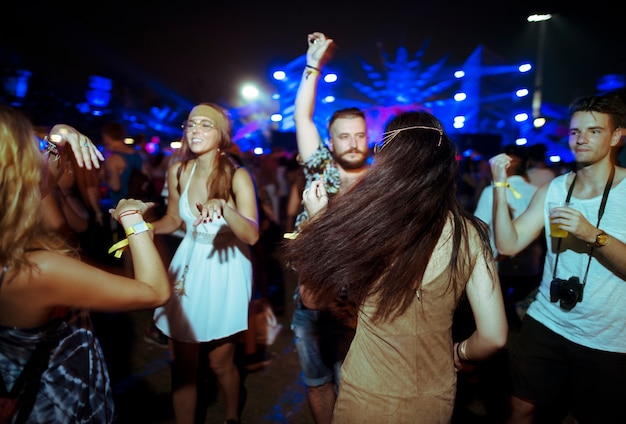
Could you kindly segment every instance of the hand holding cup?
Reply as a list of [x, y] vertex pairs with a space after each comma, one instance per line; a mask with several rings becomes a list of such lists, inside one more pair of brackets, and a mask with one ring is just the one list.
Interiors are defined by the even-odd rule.
[[558, 215], [562, 208], [571, 207], [574, 205], [570, 202], [566, 202], [563, 201], [559, 202], [548, 202], [550, 217], [550, 236], [556, 238], [566, 238], [569, 232], [561, 228], [561, 222], [554, 222], [562, 217]]

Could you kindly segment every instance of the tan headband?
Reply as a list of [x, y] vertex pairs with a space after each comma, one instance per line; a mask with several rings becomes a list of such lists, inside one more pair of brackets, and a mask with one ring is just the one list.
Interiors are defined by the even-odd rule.
[[188, 120], [190, 120], [198, 116], [206, 117], [210, 119], [215, 125], [218, 128], [227, 134], [231, 133], [230, 132], [230, 124], [226, 115], [215, 108], [206, 104], [199, 104], [192, 109], [189, 115]]

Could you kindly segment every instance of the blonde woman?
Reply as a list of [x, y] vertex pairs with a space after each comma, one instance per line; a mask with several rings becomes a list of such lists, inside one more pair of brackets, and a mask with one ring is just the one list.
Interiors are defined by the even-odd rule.
[[[171, 293], [166, 273], [142, 215], [152, 205], [125, 198], [110, 213], [127, 231], [129, 248], [133, 255], [135, 275], [134, 279], [107, 272], [82, 262], [62, 236], [47, 224], [44, 198], [62, 174], [64, 168], [57, 165], [62, 155], [75, 155], [77, 165], [88, 169], [99, 168], [102, 155], [88, 138], [66, 125], [55, 125], [50, 132], [47, 153], [42, 154], [31, 122], [19, 111], [0, 105], [0, 201], [3, 206], [0, 218], [0, 374], [8, 392], [18, 399], [15, 414], [26, 422], [113, 423], [115, 412], [109, 378], [101, 347], [90, 327], [82, 324], [76, 319], [78, 311], [128, 311], [160, 306], [168, 300]], [[26, 386], [17, 385], [16, 381], [26, 367]]]

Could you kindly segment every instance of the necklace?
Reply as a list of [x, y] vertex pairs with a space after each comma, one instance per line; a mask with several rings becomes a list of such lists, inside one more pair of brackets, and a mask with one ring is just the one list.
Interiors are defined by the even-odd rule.
[[193, 230], [192, 237], [191, 245], [189, 249], [187, 254], [186, 263], [181, 276], [176, 282], [173, 287], [174, 293], [179, 296], [183, 296], [186, 295], [185, 287], [186, 279], [187, 274], [189, 269], [191, 257], [193, 252], [196, 240], [197, 231]]

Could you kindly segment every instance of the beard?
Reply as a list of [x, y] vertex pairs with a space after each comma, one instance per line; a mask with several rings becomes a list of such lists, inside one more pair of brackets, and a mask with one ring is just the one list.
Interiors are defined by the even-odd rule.
[[[343, 169], [348, 170], [353, 170], [362, 168], [366, 165], [367, 159], [367, 154], [361, 151], [357, 150], [351, 150], [344, 153], [340, 155], [335, 155], [334, 159], [336, 163], [340, 165]], [[348, 159], [347, 156], [351, 154], [358, 154], [358, 157], [354, 159]]]

